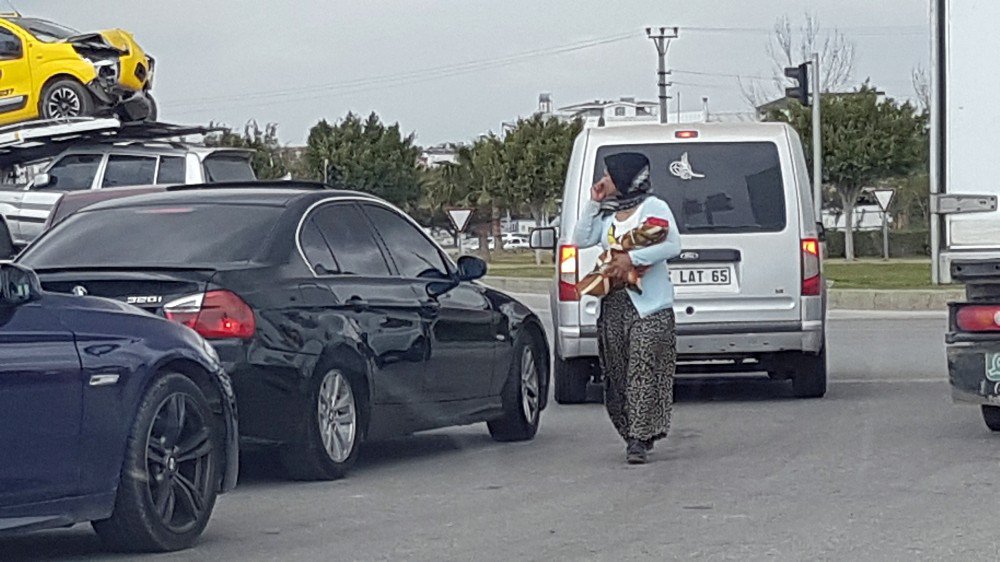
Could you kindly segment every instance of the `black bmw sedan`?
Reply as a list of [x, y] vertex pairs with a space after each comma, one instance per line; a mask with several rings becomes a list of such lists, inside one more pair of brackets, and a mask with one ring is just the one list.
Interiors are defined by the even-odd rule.
[[234, 383], [244, 445], [275, 446], [290, 477], [298, 479], [340, 478], [354, 461], [362, 441], [448, 426], [485, 422], [496, 441], [532, 440], [546, 404], [549, 381], [549, 350], [542, 323], [527, 307], [509, 296], [474, 282], [486, 273], [485, 262], [468, 256], [454, 263], [411, 218], [385, 202], [365, 194], [330, 189], [320, 184], [278, 182], [184, 187], [97, 204], [68, 217], [24, 252], [17, 261], [36, 270], [46, 290], [95, 295], [122, 300], [190, 327], [213, 343]]

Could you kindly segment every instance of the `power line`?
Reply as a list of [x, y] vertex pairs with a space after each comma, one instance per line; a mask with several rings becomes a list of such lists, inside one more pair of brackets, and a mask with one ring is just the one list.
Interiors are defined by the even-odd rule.
[[397, 73], [339, 82], [301, 87], [280, 89], [228, 96], [218, 96], [182, 99], [170, 104], [163, 104], [168, 107], [185, 107], [195, 105], [207, 105], [215, 103], [225, 103], [230, 105], [234, 102], [247, 101], [258, 101], [278, 97], [284, 100], [299, 100], [334, 94], [353, 93], [381, 86], [417, 83], [432, 79], [443, 78], [515, 64], [537, 58], [553, 56], [623, 41], [637, 36], [636, 32], [630, 32], [552, 47], [527, 51], [506, 56], [433, 67], [402, 73]]

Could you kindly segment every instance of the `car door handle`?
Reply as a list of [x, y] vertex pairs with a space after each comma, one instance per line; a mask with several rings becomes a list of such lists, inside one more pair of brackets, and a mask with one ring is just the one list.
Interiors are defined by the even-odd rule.
[[352, 296], [344, 303], [355, 311], [360, 312], [368, 310], [370, 307], [368, 301], [358, 296]]
[[439, 302], [432, 300], [424, 300], [420, 302], [420, 315], [426, 317], [435, 317], [439, 314], [441, 306]]

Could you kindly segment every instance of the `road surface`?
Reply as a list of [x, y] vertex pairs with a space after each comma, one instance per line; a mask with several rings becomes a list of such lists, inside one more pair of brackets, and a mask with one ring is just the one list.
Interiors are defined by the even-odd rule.
[[[533, 443], [494, 444], [482, 425], [438, 431], [368, 446], [348, 479], [325, 483], [284, 482], [268, 457], [247, 457], [238, 490], [222, 498], [203, 540], [195, 550], [161, 557], [165, 560], [558, 560], [703, 559], [707, 560], [806, 559], [890, 560], [931, 559], [987, 560], [1000, 558], [997, 491], [1000, 486], [1000, 439], [986, 431], [975, 408], [951, 405], [945, 374], [942, 314], [834, 314], [830, 327], [831, 385], [826, 399], [794, 400], [787, 385], [760, 378], [684, 379], [678, 383], [674, 425], [669, 439], [658, 445], [646, 467], [623, 464], [624, 449], [599, 405], [551, 406]], [[69, 529], [0, 540], [0, 559], [109, 559], [86, 525]]]

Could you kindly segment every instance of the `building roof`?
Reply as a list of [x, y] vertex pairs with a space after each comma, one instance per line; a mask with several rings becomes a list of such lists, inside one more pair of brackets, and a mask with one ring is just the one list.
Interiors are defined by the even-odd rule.
[[655, 107], [659, 104], [649, 101], [639, 101], [628, 99], [621, 99], [619, 100], [597, 100], [575, 104], [559, 108], [559, 111], [570, 112], [581, 111], [593, 109], [602, 109], [609, 106], [624, 105], [639, 107]]

